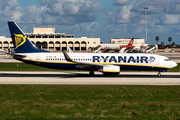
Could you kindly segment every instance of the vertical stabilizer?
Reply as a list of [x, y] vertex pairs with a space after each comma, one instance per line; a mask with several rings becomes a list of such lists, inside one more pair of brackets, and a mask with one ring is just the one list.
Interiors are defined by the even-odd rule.
[[50, 51], [43, 50], [38, 48], [34, 46], [31, 42], [23, 32], [15, 22], [11, 21], [9, 21], [8, 24], [10, 32], [14, 47], [15, 52], [18, 53], [28, 53], [43, 52], [48, 52]]
[[130, 44], [127, 44], [132, 46], [134, 41], [134, 36], [129, 43]]

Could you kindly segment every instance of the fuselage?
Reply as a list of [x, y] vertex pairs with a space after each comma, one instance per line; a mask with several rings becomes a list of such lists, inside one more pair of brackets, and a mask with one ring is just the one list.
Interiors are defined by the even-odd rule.
[[153, 54], [127, 53], [119, 54], [120, 53], [115, 54], [117, 53], [67, 53], [74, 62], [70, 62], [66, 61], [65, 57], [64, 57], [63, 53], [25, 53], [26, 57], [23, 58], [19, 57], [13, 57], [16, 59], [21, 60], [26, 63], [33, 64], [44, 67], [58, 69], [82, 69], [80, 68], [79, 68], [76, 62], [91, 63], [101, 65], [111, 65], [120, 66], [120, 69], [123, 70], [150, 70], [155, 71], [168, 70], [178, 65], [167, 57]]

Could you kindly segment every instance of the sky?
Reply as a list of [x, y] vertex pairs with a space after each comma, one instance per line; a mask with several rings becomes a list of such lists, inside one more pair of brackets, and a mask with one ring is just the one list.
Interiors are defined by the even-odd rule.
[[176, 44], [180, 44], [179, 35], [180, 37], [180, 0], [0, 0], [0, 36], [4, 36], [9, 37], [10, 35], [8, 28], [7, 21], [15, 21], [25, 33], [33, 33], [33, 27], [52, 27], [56, 28], [56, 33], [74, 34], [76, 38], [84, 37], [95, 38], [101, 38], [101, 42], [105, 43], [109, 43], [111, 38], [130, 38], [134, 37], [137, 38], [146, 39], [146, 27], [145, 12], [144, 7], [148, 7], [147, 14], [147, 44], [156, 44], [155, 37], [159, 36], [160, 39], [158, 43], [164, 42], [167, 46], [169, 43], [167, 38], [172, 37], [172, 42], [175, 42]]

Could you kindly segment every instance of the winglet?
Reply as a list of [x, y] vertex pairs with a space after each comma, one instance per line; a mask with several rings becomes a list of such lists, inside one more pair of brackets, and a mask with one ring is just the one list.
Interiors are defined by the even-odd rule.
[[68, 47], [69, 53], [73, 53], [73, 52], [70, 47]]
[[62, 51], [65, 57], [66, 61], [71, 62], [73, 62], [68, 55], [63, 49]]

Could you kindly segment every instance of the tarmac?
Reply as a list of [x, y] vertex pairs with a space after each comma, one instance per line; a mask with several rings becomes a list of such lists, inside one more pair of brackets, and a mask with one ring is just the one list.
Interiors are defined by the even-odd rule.
[[52, 84], [65, 85], [63, 84], [70, 85], [163, 85], [161, 86], [168, 85], [180, 85], [180, 72], [168, 72], [162, 73], [160, 77], [157, 76], [157, 72], [121, 72], [120, 75], [114, 76], [105, 76], [101, 73], [97, 72], [96, 71], [94, 76], [90, 76], [89, 77], [88, 72], [14, 72], [0, 71], [0, 84]]

